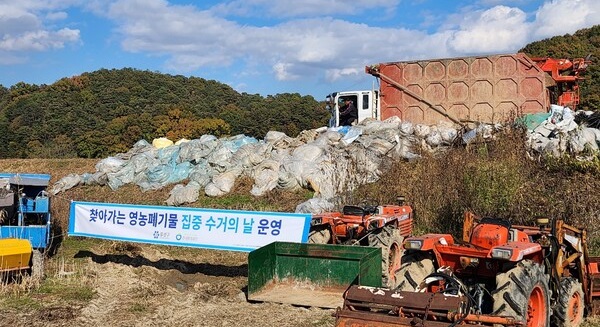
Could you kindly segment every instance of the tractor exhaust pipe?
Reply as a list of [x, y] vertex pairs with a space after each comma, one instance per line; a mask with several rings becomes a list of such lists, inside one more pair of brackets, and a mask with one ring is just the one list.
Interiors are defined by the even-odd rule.
[[403, 206], [405, 203], [405, 196], [397, 196], [396, 199], [398, 205]]

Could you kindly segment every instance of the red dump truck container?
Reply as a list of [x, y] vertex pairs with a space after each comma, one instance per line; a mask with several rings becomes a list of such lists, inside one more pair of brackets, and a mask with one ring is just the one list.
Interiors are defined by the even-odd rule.
[[530, 113], [547, 112], [551, 103], [575, 109], [579, 101], [579, 82], [589, 63], [589, 58], [559, 59], [544, 57], [531, 58], [522, 53], [481, 56], [381, 63], [365, 67], [366, 72], [378, 78], [380, 86], [379, 90], [344, 91], [330, 93], [326, 98], [327, 107], [332, 113], [329, 126], [347, 125], [350, 120], [341, 114], [342, 105], [349, 101], [357, 108], [357, 122], [370, 118], [383, 120], [397, 115], [404, 121], [430, 125], [445, 121], [461, 124], [465, 122], [481, 122], [490, 123], [505, 122], [511, 118]]
[[434, 124], [446, 120], [489, 122], [501, 122], [515, 115], [547, 111], [550, 104], [550, 96], [548, 88], [555, 85], [554, 79], [524, 53], [512, 54], [414, 61], [393, 62], [383, 63], [366, 67], [366, 72], [380, 78], [380, 116], [382, 120], [398, 115], [401, 119], [417, 123]]

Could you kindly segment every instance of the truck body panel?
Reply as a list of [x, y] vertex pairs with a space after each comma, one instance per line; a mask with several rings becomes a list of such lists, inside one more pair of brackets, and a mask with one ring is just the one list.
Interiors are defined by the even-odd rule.
[[454, 118], [462, 121], [501, 122], [515, 115], [542, 112], [546, 112], [550, 104], [547, 88], [553, 84], [552, 78], [524, 53], [513, 54], [413, 61], [383, 63], [368, 67], [366, 71], [380, 78], [381, 110], [381, 120], [396, 116], [415, 123], [435, 124], [451, 120], [434, 109], [436, 108]]
[[327, 105], [332, 114], [329, 127], [340, 126], [338, 99], [343, 98], [350, 98], [359, 108], [358, 122], [368, 118], [383, 120], [396, 116], [402, 120], [414, 123], [431, 125], [446, 121], [459, 125], [469, 122], [502, 123], [525, 114], [548, 112], [551, 104], [569, 107], [573, 110], [579, 103], [579, 88], [578, 84], [590, 63], [589, 58], [561, 59], [542, 57], [530, 58], [524, 53], [438, 59], [390, 62], [376, 64], [365, 67], [365, 72], [378, 78], [379, 90], [334, 92], [327, 96]]

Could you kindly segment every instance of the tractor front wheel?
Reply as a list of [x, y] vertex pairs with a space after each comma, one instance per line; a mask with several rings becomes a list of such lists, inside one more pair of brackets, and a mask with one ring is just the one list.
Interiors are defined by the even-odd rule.
[[560, 293], [556, 304], [555, 304], [553, 317], [553, 326], [562, 327], [577, 327], [582, 323], [584, 314], [584, 295], [581, 283], [570, 277], [562, 279], [560, 283]]
[[397, 285], [394, 289], [401, 291], [407, 291], [414, 292], [424, 279], [431, 274], [435, 272], [435, 269], [433, 261], [430, 257], [422, 253], [417, 252], [405, 255], [402, 259], [402, 263], [401, 268], [397, 271], [395, 280]]
[[395, 273], [401, 266], [401, 260], [404, 250], [402, 246], [404, 238], [402, 237], [399, 229], [392, 225], [388, 225], [369, 235], [368, 241], [370, 246], [375, 247], [380, 247], [382, 250], [382, 285], [386, 287], [395, 288], [396, 284]]
[[506, 316], [511, 316], [517, 319], [526, 322], [526, 327], [544, 327], [549, 326], [550, 320], [550, 294], [548, 285], [549, 277], [544, 271], [544, 269], [541, 265], [529, 260], [524, 260], [505, 273], [501, 273], [496, 276], [496, 290], [492, 292], [493, 300], [493, 315]]

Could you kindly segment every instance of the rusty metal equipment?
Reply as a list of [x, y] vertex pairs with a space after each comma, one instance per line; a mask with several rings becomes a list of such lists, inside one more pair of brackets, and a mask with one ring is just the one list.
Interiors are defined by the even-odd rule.
[[338, 244], [367, 246], [380, 248], [382, 252], [382, 281], [385, 286], [392, 287], [396, 285], [394, 272], [399, 269], [403, 252], [402, 245], [404, 238], [411, 234], [413, 221], [413, 210], [411, 206], [404, 204], [404, 197], [398, 197], [398, 205], [390, 205], [364, 204], [359, 206], [351, 205], [344, 206], [342, 212], [330, 212], [312, 216], [308, 243], [327, 244]]
[[349, 285], [366, 285], [376, 287], [384, 286], [391, 287], [396, 286], [395, 271], [399, 269], [404, 250], [402, 246], [404, 238], [410, 235], [412, 229], [413, 211], [411, 206], [404, 204], [404, 197], [398, 197], [398, 205], [379, 205], [375, 204], [349, 205], [343, 207], [342, 211], [319, 214], [312, 217], [308, 243], [294, 243], [276, 242], [252, 251], [248, 258], [249, 271], [248, 280], [248, 299], [254, 301], [273, 302], [329, 308], [335, 308], [343, 304], [343, 294]]
[[375, 286], [381, 286], [381, 272], [379, 268], [381, 260], [381, 252], [378, 248], [355, 246], [275, 242], [251, 252], [248, 258], [248, 299], [252, 301], [285, 303], [298, 305], [328, 308], [335, 308], [341, 305], [343, 301], [343, 293], [350, 284], [357, 284]]
[[560, 327], [577, 326], [582, 322], [585, 313], [597, 312], [600, 286], [599, 258], [588, 256], [585, 231], [566, 224], [561, 220], [538, 219], [538, 226], [515, 226], [504, 220], [477, 217], [468, 213], [464, 217], [463, 240], [455, 240], [451, 234], [431, 234], [407, 238], [404, 244], [406, 251], [402, 266], [396, 274], [399, 284], [396, 289], [351, 286], [344, 296], [344, 305], [336, 311], [336, 327], [442, 326], [470, 325], [489, 326], [556, 326]]
[[549, 83], [549, 87], [551, 99], [551, 103], [557, 104], [561, 106], [568, 106], [574, 110], [579, 103], [579, 81], [585, 79], [581, 76], [586, 71], [590, 61], [588, 56], [587, 58], [565, 59], [558, 59], [546, 57], [533, 57], [531, 58], [540, 68], [551, 76], [553, 83]]

